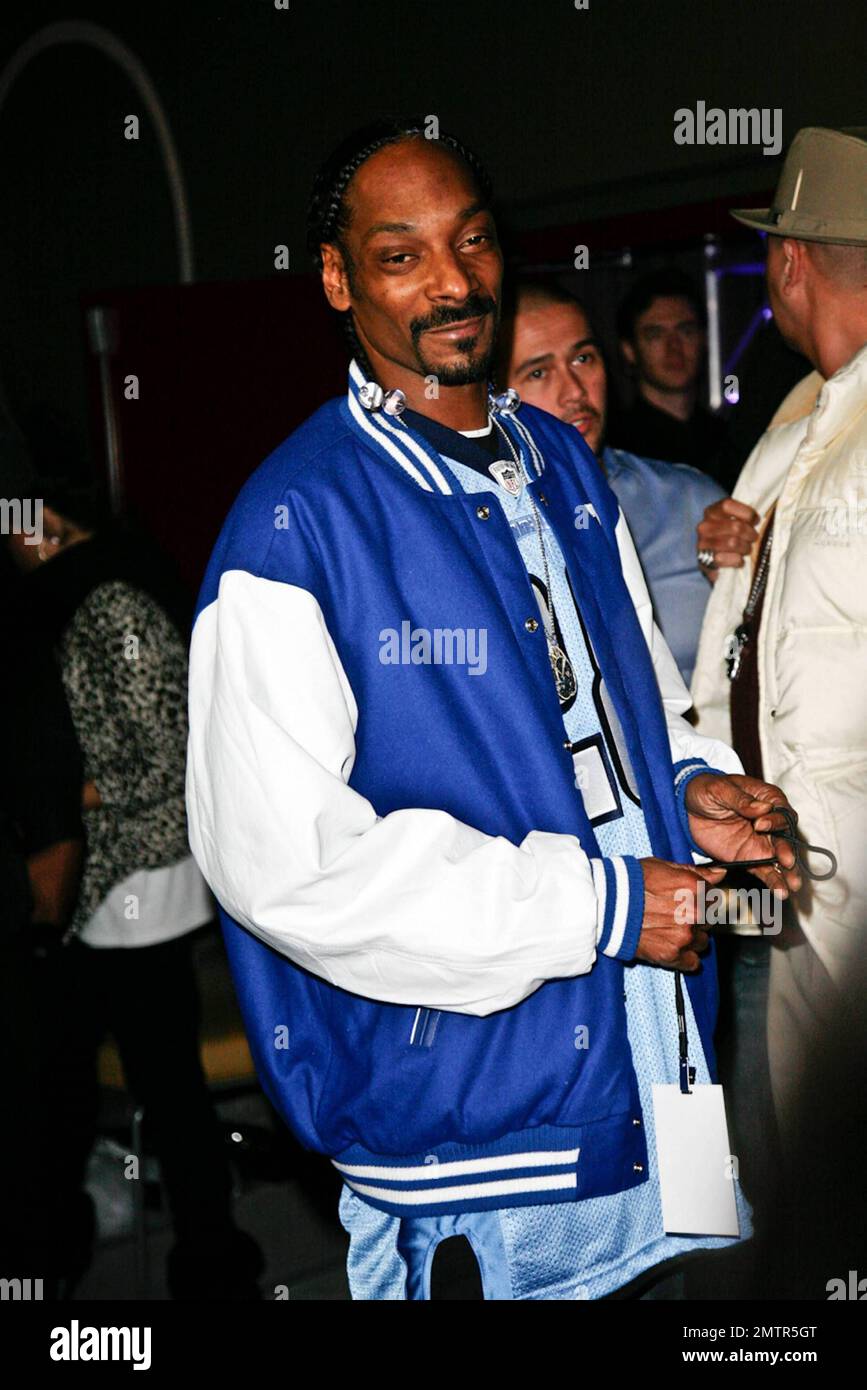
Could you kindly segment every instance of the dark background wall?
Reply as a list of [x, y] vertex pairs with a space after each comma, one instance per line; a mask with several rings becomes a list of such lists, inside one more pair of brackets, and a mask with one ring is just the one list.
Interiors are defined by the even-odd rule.
[[[167, 5], [87, 0], [71, 9], [32, 1], [3, 6], [0, 63], [43, 24], [73, 17], [104, 24], [138, 55], [156, 84], [174, 134], [189, 190], [197, 280], [231, 280], [274, 276], [273, 247], [288, 244], [291, 272], [305, 273], [304, 206], [315, 166], [337, 137], [378, 112], [410, 109], [436, 115], [477, 147], [493, 172], [507, 219], [517, 232], [767, 190], [775, 181], [779, 162], [752, 148], [680, 147], [673, 142], [673, 110], [704, 100], [708, 105], [782, 107], [784, 145], [802, 124], [865, 124], [864, 81], [867, 29], [861, 0], [820, 5], [814, 0], [590, 0], [589, 11], [576, 10], [571, 0], [543, 0], [537, 4], [417, 3], [289, 0], [288, 12], [265, 0]], [[152, 129], [130, 84], [104, 57], [84, 47], [67, 47], [40, 56], [23, 72], [0, 113], [0, 389], [17, 419], [49, 404], [83, 430], [84, 370], [77, 296], [92, 288], [170, 283], [178, 276], [168, 189]], [[143, 116], [140, 140], [123, 139], [123, 119], [132, 111]]]

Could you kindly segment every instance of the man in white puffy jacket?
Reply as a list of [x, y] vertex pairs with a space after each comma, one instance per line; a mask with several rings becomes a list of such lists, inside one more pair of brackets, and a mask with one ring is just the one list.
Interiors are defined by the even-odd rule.
[[[755, 543], [745, 521], [718, 516], [700, 528], [701, 560], [719, 571], [704, 622], [692, 690], [700, 732], [733, 742], [748, 772], [779, 784], [798, 808], [800, 833], [808, 842], [829, 848], [838, 859], [838, 873], [826, 881], [805, 881], [772, 952], [767, 1031], [774, 1101], [784, 1140], [798, 1120], [803, 1085], [840, 1004], [853, 962], [867, 944], [867, 703], [863, 691], [867, 662], [867, 128], [844, 131], [808, 128], [798, 133], [785, 162], [773, 208], [734, 213], [738, 220], [768, 233], [767, 279], [771, 306], [783, 337], [807, 356], [817, 370], [794, 390], [749, 458], [733, 495], [759, 514]], [[741, 628], [749, 599], [753, 612]]]

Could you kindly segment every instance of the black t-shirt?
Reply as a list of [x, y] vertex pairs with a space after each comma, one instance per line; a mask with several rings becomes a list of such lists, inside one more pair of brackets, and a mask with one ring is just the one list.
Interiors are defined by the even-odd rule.
[[401, 417], [409, 427], [419, 434], [439, 453], [475, 469], [490, 479], [489, 467], [492, 461], [511, 459], [510, 452], [498, 429], [492, 424], [488, 434], [469, 437], [417, 412], [405, 409]]
[[650, 404], [642, 397], [638, 397], [631, 409], [613, 417], [608, 428], [608, 443], [644, 458], [689, 464], [712, 477], [729, 493], [733, 490], [739, 471], [739, 460], [731, 442], [727, 424], [702, 406], [697, 406], [688, 420], [682, 421]]

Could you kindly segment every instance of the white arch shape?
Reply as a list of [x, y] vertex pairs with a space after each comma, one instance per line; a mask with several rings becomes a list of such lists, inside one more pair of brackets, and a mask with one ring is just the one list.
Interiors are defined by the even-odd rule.
[[86, 21], [64, 21], [48, 25], [39, 30], [18, 48], [0, 73], [0, 111], [12, 86], [23, 70], [33, 59], [53, 46], [75, 43], [93, 47], [118, 64], [133, 84], [144, 103], [154, 125], [164, 162], [172, 200], [176, 236], [180, 283], [191, 283], [194, 276], [191, 222], [185, 183], [173, 137], [163, 108], [153, 83], [139, 59], [122, 41], [102, 26]]

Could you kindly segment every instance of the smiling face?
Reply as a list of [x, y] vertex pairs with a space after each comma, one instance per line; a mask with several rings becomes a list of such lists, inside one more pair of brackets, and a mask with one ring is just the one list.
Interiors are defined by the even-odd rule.
[[635, 320], [634, 341], [622, 343], [624, 355], [629, 363], [637, 368], [640, 379], [660, 391], [681, 392], [693, 388], [700, 371], [707, 338], [700, 320], [688, 299], [680, 296], [660, 296]]
[[353, 313], [357, 335], [382, 386], [403, 388], [413, 409], [424, 399], [425, 377], [435, 376], [440, 386], [461, 386], [487, 380], [498, 324], [502, 260], [492, 214], [482, 203], [470, 169], [446, 146], [415, 136], [384, 147], [366, 161], [351, 180], [346, 195], [351, 220], [339, 243], [323, 248], [323, 285], [332, 308]]
[[527, 303], [519, 299], [514, 325], [507, 384], [516, 389], [523, 400], [549, 412], [578, 429], [594, 453], [600, 453], [605, 424], [607, 387], [606, 369], [587, 317], [578, 305], [530, 299]]

